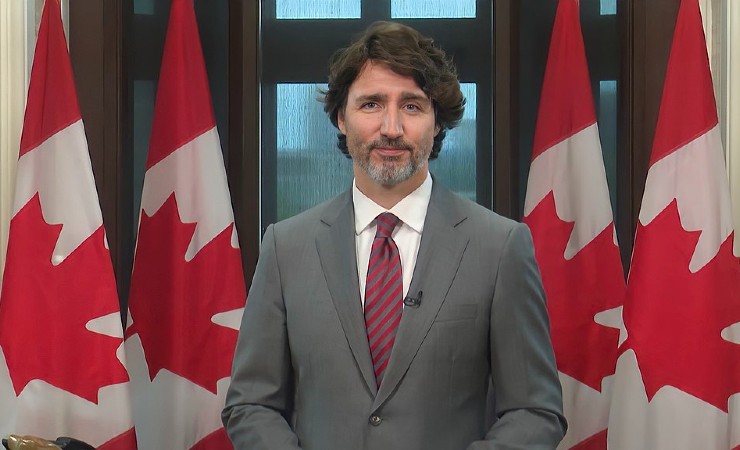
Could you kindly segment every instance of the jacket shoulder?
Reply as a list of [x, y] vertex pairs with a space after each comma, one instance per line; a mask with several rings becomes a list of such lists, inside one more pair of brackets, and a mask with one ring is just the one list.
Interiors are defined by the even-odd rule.
[[526, 225], [507, 217], [501, 215], [491, 210], [457, 194], [446, 189], [439, 191], [438, 196], [441, 201], [437, 202], [437, 206], [442, 209], [442, 213], [453, 221], [453, 225], [458, 225], [463, 230], [474, 230], [475, 234], [489, 237], [498, 236], [506, 236], [514, 229], [520, 227], [526, 227]]
[[351, 191], [347, 191], [339, 195], [322, 203], [291, 217], [280, 221], [272, 225], [276, 238], [287, 239], [291, 240], [296, 239], [300, 240], [313, 237], [326, 219], [334, 217], [345, 208], [351, 205]]

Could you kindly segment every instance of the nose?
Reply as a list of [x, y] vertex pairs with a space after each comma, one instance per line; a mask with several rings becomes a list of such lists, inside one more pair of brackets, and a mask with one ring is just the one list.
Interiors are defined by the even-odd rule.
[[403, 134], [403, 128], [401, 116], [395, 108], [388, 108], [384, 114], [383, 120], [380, 131], [383, 136], [389, 139], [393, 139], [401, 137]]

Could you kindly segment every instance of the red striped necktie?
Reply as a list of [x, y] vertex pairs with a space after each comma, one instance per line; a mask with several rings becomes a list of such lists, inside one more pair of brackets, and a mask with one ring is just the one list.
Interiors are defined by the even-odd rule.
[[376, 234], [372, 245], [365, 289], [365, 306], [364, 313], [368, 338], [377, 384], [380, 386], [391, 352], [402, 313], [403, 280], [399, 250], [391, 236], [400, 219], [390, 213], [383, 213], [376, 218], [377, 226]]

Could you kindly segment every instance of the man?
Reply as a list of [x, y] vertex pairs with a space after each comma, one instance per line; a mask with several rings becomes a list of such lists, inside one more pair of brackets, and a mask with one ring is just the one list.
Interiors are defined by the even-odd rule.
[[352, 157], [355, 180], [351, 190], [304, 213], [267, 228], [242, 323], [223, 420], [235, 449], [377, 450], [554, 449], [565, 432], [560, 389], [551, 346], [543, 292], [528, 229], [447, 191], [428, 175], [428, 161], [439, 153], [445, 130], [458, 124], [465, 106], [454, 69], [444, 53], [416, 31], [400, 24], [382, 22], [372, 25], [357, 42], [333, 56], [324, 108], [340, 132], [339, 147]]

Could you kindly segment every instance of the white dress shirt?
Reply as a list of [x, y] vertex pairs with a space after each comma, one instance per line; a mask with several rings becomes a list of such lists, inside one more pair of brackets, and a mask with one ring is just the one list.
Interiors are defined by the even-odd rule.
[[364, 306], [366, 281], [370, 254], [376, 231], [376, 218], [380, 213], [389, 212], [401, 219], [391, 236], [398, 247], [401, 261], [403, 282], [403, 297], [407, 296], [416, 261], [427, 211], [432, 191], [432, 179], [428, 173], [425, 180], [419, 187], [388, 210], [377, 204], [362, 193], [353, 181], [353, 201], [355, 217], [355, 236], [360, 295]]

